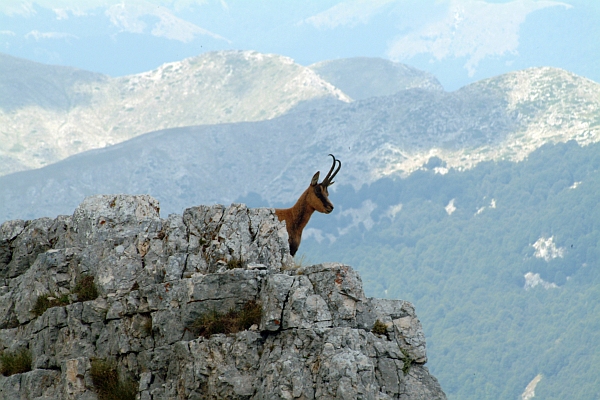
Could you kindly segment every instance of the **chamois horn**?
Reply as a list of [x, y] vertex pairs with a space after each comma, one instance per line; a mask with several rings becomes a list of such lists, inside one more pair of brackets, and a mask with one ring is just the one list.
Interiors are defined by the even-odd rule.
[[[336, 159], [332, 154], [328, 154], [333, 158], [333, 164], [331, 168], [326, 176], [322, 181], [322, 185], [327, 187], [328, 186], [332, 185], [334, 183], [333, 179], [337, 174], [339, 171], [341, 167], [341, 161]], [[339, 163], [337, 169], [333, 173], [335, 166], [336, 168], [336, 163]]]

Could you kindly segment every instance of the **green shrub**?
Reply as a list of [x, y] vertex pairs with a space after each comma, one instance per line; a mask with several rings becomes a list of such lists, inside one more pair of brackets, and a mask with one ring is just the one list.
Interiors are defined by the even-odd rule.
[[[55, 294], [45, 294], [38, 297], [34, 306], [31, 311], [36, 317], [40, 316], [48, 309], [54, 307], [66, 306], [66, 305], [70, 304], [69, 294], [64, 294], [59, 296]], [[87, 301], [96, 299], [99, 295], [99, 293], [95, 284], [93, 276], [82, 275], [78, 280], [72, 293], [77, 295], [77, 302]]]
[[32, 308], [31, 312], [37, 317], [41, 316], [47, 309], [51, 307], [51, 302], [49, 299], [50, 294], [46, 294], [44, 295], [38, 296], [35, 303], [33, 308]]
[[152, 319], [150, 316], [149, 318], [145, 320], [145, 321], [142, 325], [142, 331], [147, 335], [145, 336], [150, 336], [152, 333], [153, 326]]
[[245, 263], [242, 258], [236, 259], [238, 258], [233, 258], [227, 262], [227, 269], [231, 270], [232, 269], [240, 268], [244, 268], [245, 264]]
[[246, 330], [250, 328], [253, 324], [259, 325], [262, 317], [262, 306], [255, 301], [251, 300], [246, 303], [238, 314], [238, 322], [239, 330]]
[[57, 307], [64, 306], [69, 304], [69, 299], [68, 294], [62, 295], [60, 296], [48, 294], [45, 294], [38, 297], [35, 304], [31, 311], [36, 317], [40, 316], [48, 309], [53, 307]]
[[401, 351], [404, 357], [402, 358], [403, 364], [402, 370], [405, 376], [409, 372], [412, 364], [414, 360], [411, 358], [407, 350], [401, 348]]
[[20, 326], [20, 324], [17, 318], [13, 313], [8, 320], [5, 323], [1, 324], [0, 325], [0, 330], [3, 329], [12, 329]]
[[98, 400], [135, 400], [137, 393], [137, 385], [134, 381], [121, 379], [118, 374], [116, 366], [114, 363], [101, 359], [93, 359], [91, 362], [91, 368], [90, 373], [94, 387], [98, 395]]
[[9, 376], [14, 374], [23, 373], [31, 371], [31, 367], [32, 361], [31, 354], [28, 349], [23, 349], [18, 351], [12, 352], [7, 352], [7, 351], [0, 353], [0, 373], [5, 376]]
[[262, 316], [262, 309], [261, 305], [254, 301], [249, 301], [238, 311], [233, 309], [224, 314], [219, 313], [214, 310], [202, 315], [196, 319], [190, 328], [197, 336], [208, 337], [214, 334], [221, 333], [228, 334], [246, 330], [255, 324], [259, 324]]
[[77, 294], [77, 301], [80, 302], [92, 300], [96, 299], [100, 295], [95, 284], [93, 276], [86, 275], [82, 275], [78, 280], [74, 289], [72, 293]]
[[219, 313], [215, 310], [212, 311], [199, 316], [193, 323], [191, 329], [197, 336], [208, 337], [214, 334], [219, 333], [230, 333], [229, 328], [225, 322], [226, 316]]
[[379, 320], [380, 319], [377, 319], [374, 324], [372, 329], [371, 332], [377, 334], [382, 335], [387, 333], [387, 325]]

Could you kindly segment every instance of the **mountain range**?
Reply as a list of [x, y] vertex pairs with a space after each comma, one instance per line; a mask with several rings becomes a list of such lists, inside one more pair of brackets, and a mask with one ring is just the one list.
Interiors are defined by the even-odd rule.
[[116, 78], [67, 67], [48, 66], [4, 55], [0, 55], [0, 122], [3, 138], [0, 149], [4, 155], [0, 175], [47, 165], [83, 151], [115, 144], [147, 132], [175, 127], [268, 119], [282, 114], [300, 102], [325, 97], [349, 101], [346, 96], [311, 70], [294, 63], [289, 58], [252, 52], [224, 52], [206, 54], [179, 62], [169, 63], [146, 73]]
[[588, 0], [381, 0], [374, 1], [344, 0], [285, 2], [270, 0], [258, 3], [241, 0], [203, 0], [167, 1], [141, 0], [126, 2], [119, 0], [35, 0], [10, 0], [0, 2], [0, 51], [39, 62], [73, 66], [113, 76], [124, 76], [155, 69], [162, 64], [176, 61], [210, 51], [250, 49], [263, 53], [281, 54], [292, 58], [301, 65], [310, 65], [324, 60], [341, 59], [359, 56], [380, 57], [408, 64], [434, 74], [447, 90], [454, 90], [476, 81], [509, 72], [542, 65], [561, 68], [600, 82], [600, 71], [597, 67], [600, 55], [600, 2]]
[[69, 68], [45, 66], [4, 56], [4, 87], [12, 88], [11, 97], [0, 100], [2, 107], [4, 173], [46, 164], [52, 165], [0, 177], [0, 219], [31, 218], [68, 212], [87, 195], [98, 193], [150, 193], [161, 201], [164, 213], [179, 212], [190, 204], [228, 202], [259, 195], [265, 205], [289, 203], [304, 189], [313, 173], [327, 168], [329, 152], [342, 160], [345, 179], [357, 189], [382, 177], [409, 174], [436, 156], [446, 164], [438, 172], [443, 173], [449, 168], [466, 169], [488, 160], [521, 160], [545, 143], [575, 140], [582, 146], [600, 140], [600, 84], [563, 70], [546, 67], [518, 71], [470, 84], [454, 92], [445, 92], [433, 76], [404, 65], [379, 59], [360, 58], [328, 61], [304, 68], [281, 56], [238, 51], [213, 53], [167, 65], [148, 73], [115, 79]]

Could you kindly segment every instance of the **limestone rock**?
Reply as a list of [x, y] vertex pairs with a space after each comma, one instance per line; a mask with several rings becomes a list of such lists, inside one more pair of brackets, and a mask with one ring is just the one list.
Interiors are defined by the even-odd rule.
[[[337, 263], [320, 264], [297, 269], [289, 253], [285, 226], [278, 221], [272, 209], [250, 209], [240, 204], [193, 207], [164, 219], [160, 217], [158, 202], [149, 196], [102, 195], [89, 197], [70, 216], [30, 221], [8, 221], [0, 226], [0, 351], [10, 355], [23, 350], [31, 356], [31, 371], [0, 377], [0, 399], [97, 399], [91, 374], [92, 365], [100, 359], [113, 364], [123, 382], [133, 382], [140, 399], [446, 399], [438, 383], [423, 364], [427, 361], [424, 333], [412, 305], [406, 301], [365, 298], [360, 277], [351, 267]], [[203, 316], [213, 316], [243, 309], [248, 303], [262, 306], [261, 318], [246, 330], [235, 333], [198, 336], [197, 320]], [[84, 277], [93, 277], [99, 297], [90, 300], [78, 291]], [[371, 331], [377, 319], [387, 327], [384, 334]], [[40, 299], [45, 298], [51, 308], [40, 308]]]

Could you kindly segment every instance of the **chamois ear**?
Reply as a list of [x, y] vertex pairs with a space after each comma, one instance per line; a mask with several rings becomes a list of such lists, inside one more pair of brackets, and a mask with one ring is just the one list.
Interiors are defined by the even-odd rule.
[[317, 171], [312, 178], [311, 182], [311, 186], [313, 186], [317, 185], [319, 177], [320, 171]]

